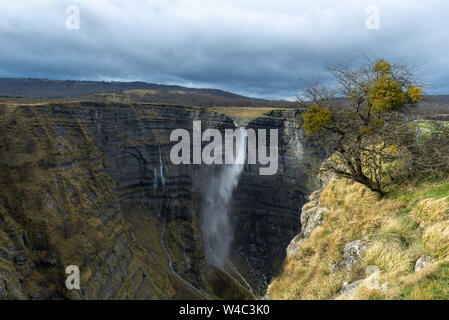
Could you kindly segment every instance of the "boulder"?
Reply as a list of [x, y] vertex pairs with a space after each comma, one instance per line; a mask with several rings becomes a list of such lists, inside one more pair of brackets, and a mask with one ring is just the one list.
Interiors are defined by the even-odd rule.
[[421, 271], [423, 269], [427, 266], [432, 263], [432, 260], [430, 256], [426, 255], [422, 255], [417, 261], [415, 265], [415, 267], [414, 271], [417, 272]]
[[342, 288], [339, 293], [335, 297], [335, 299], [340, 300], [348, 300], [355, 299], [357, 290], [361, 286], [369, 290], [375, 290], [380, 291], [384, 293], [388, 290], [388, 286], [387, 282], [382, 284], [380, 279], [381, 273], [380, 269], [376, 266], [372, 265], [373, 266], [368, 266], [365, 270], [366, 278], [362, 279], [349, 283], [347, 281], [343, 282]]
[[349, 283], [346, 281], [343, 282], [342, 288], [335, 298], [337, 300], [349, 300], [354, 299], [357, 290], [363, 280], [358, 280], [351, 283]]
[[319, 201], [311, 201], [303, 206], [301, 216], [302, 233], [304, 238], [310, 237], [311, 233], [322, 224], [323, 220], [323, 214], [329, 209], [319, 206]]
[[371, 266], [367, 266], [365, 270], [365, 274], [368, 276], [374, 273], [379, 272], [380, 272], [380, 271], [379, 267], [378, 267], [374, 265], [369, 265]]
[[348, 269], [348, 271], [351, 269], [352, 265], [356, 263], [359, 260], [366, 249], [365, 242], [361, 240], [357, 240], [346, 244], [344, 250], [344, 258], [343, 262], [344, 266]]
[[299, 235], [297, 235], [290, 243], [287, 248], [286, 250], [287, 256], [290, 256], [295, 254], [299, 254], [300, 250], [300, 246], [304, 241], [304, 239]]

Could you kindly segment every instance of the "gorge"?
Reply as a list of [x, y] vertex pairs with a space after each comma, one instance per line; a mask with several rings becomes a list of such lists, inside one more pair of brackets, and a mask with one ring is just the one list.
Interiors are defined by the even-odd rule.
[[[262, 296], [271, 278], [277, 271], [285, 256], [285, 250], [291, 240], [300, 230], [299, 214], [308, 194], [319, 186], [314, 173], [323, 155], [312, 139], [305, 137], [298, 122], [299, 111], [292, 108], [268, 108], [250, 116], [232, 114], [226, 108], [220, 109], [137, 103], [90, 102], [86, 101], [2, 105], [2, 135], [4, 147], [11, 141], [16, 141], [8, 152], [13, 158], [2, 190], [0, 222], [0, 236], [8, 239], [0, 264], [3, 275], [0, 280], [0, 294], [18, 298], [121, 299], [180, 299], [253, 298]], [[220, 131], [242, 127], [249, 129], [277, 129], [279, 133], [279, 168], [276, 175], [259, 175], [260, 164], [207, 165], [174, 165], [170, 160], [170, 132], [183, 127], [191, 133], [193, 120], [200, 120], [205, 128], [214, 128]], [[81, 291], [69, 291], [63, 286], [65, 265], [78, 265], [81, 273]], [[19, 194], [21, 198], [21, 206], [15, 200]], [[237, 148], [237, 157], [245, 156]]]

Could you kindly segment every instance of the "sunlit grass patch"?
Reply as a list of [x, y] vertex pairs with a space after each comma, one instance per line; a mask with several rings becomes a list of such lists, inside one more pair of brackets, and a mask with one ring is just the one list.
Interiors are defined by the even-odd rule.
[[417, 204], [412, 212], [413, 217], [422, 225], [431, 225], [437, 222], [449, 219], [449, 203], [448, 198], [442, 198], [437, 200], [431, 199], [426, 199], [422, 200]]
[[426, 250], [433, 256], [440, 260], [449, 260], [449, 221], [443, 221], [437, 223], [426, 229], [423, 235], [423, 245]]
[[[374, 289], [360, 286], [353, 298], [360, 299], [430, 299], [447, 297], [447, 278], [437, 267], [449, 259], [449, 219], [447, 210], [448, 200], [444, 182], [437, 185], [428, 181], [421, 183], [417, 182], [399, 186], [396, 192], [382, 198], [365, 187], [345, 179], [337, 179], [328, 184], [320, 196], [320, 205], [330, 209], [324, 215], [323, 225], [314, 231], [309, 239], [304, 240], [297, 255], [289, 257], [283, 270], [273, 282], [270, 293], [274, 299], [333, 299], [342, 287], [343, 281], [351, 282], [364, 279], [368, 276], [364, 271], [368, 265], [376, 265], [380, 270], [379, 278], [383, 287]], [[329, 265], [337, 265], [343, 261], [343, 250], [346, 244], [355, 240], [364, 240], [367, 248], [360, 261], [355, 264], [350, 273], [344, 268], [332, 276]], [[415, 263], [424, 254], [432, 257], [431, 262], [423, 269], [415, 274]]]
[[387, 274], [389, 278], [393, 278], [411, 271], [412, 269], [412, 259], [409, 253], [400, 243], [393, 241], [374, 241], [368, 248], [364, 259], [367, 265], [377, 265], [383, 272]]

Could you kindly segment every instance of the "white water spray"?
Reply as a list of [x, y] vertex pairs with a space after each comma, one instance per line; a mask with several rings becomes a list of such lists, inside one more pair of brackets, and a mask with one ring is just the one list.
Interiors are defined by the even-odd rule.
[[233, 239], [233, 232], [230, 215], [230, 206], [233, 193], [238, 184], [240, 175], [243, 171], [246, 158], [246, 146], [247, 136], [245, 128], [239, 128], [240, 132], [236, 136], [235, 154], [232, 165], [223, 165], [221, 170], [217, 176], [211, 178], [205, 189], [205, 195], [202, 210], [203, 223], [202, 225], [205, 248], [206, 259], [218, 268], [223, 269], [228, 258], [231, 243]]
[[157, 189], [158, 181], [157, 170], [158, 169], [154, 168], [154, 173], [153, 188], [155, 192]]
[[160, 168], [160, 173], [162, 185], [163, 191], [165, 188], [165, 179], [163, 171], [163, 167], [162, 156], [160, 146], [159, 148], [159, 152]]

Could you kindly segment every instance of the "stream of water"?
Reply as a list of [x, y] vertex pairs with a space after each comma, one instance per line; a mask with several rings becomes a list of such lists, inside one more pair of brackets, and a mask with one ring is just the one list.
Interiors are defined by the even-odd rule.
[[245, 128], [239, 128], [239, 133], [236, 137], [236, 142], [234, 156], [232, 165], [223, 165], [218, 173], [214, 176], [210, 177], [207, 187], [204, 191], [204, 196], [202, 208], [202, 228], [205, 247], [206, 259], [212, 264], [223, 270], [228, 259], [231, 243], [233, 239], [233, 229], [230, 216], [231, 212], [230, 207], [233, 193], [238, 184], [241, 175], [243, 171], [246, 158], [246, 140], [247, 134]]

